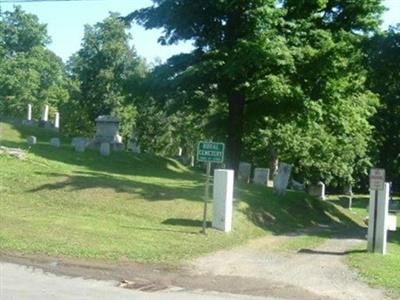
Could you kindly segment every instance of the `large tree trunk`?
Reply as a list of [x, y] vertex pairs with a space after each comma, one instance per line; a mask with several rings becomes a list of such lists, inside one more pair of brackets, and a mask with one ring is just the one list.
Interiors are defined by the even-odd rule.
[[245, 98], [242, 94], [238, 93], [234, 93], [230, 95], [228, 100], [229, 106], [228, 126], [227, 149], [227, 164], [228, 168], [235, 170], [235, 174], [238, 169], [240, 159], [242, 144], [243, 127], [244, 117]]

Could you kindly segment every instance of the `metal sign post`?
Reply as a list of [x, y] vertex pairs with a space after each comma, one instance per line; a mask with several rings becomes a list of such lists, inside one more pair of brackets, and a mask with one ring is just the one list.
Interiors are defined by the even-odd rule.
[[205, 188], [204, 203], [203, 218], [202, 233], [206, 234], [207, 222], [207, 206], [209, 198], [209, 185], [211, 169], [211, 163], [223, 163], [224, 159], [224, 154], [225, 146], [223, 143], [205, 142], [199, 142], [197, 149], [197, 161], [203, 162], [207, 163]]

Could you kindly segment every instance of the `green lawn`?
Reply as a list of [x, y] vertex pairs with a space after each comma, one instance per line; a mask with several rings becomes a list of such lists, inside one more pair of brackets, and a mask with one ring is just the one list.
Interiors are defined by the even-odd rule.
[[[37, 135], [39, 143], [29, 150], [28, 159], [23, 162], [3, 154], [0, 158], [0, 249], [21, 252], [106, 260], [130, 260], [138, 262], [158, 262], [171, 264], [220, 249], [234, 246], [253, 238], [268, 234], [277, 234], [323, 223], [352, 223], [339, 210], [314, 199], [303, 193], [289, 192], [284, 198], [275, 196], [270, 189], [247, 185], [237, 187], [235, 191], [234, 231], [227, 235], [211, 228], [206, 236], [200, 234], [202, 216], [204, 176], [184, 167], [174, 160], [145, 154], [137, 155], [125, 152], [114, 153], [109, 157], [103, 157], [93, 150], [76, 154], [65, 139], [62, 147], [57, 149], [50, 146], [47, 141], [56, 134], [52, 132], [2, 122], [0, 126], [0, 144], [7, 146], [13, 146], [27, 149], [25, 137], [32, 134]], [[209, 220], [213, 206], [209, 206]]]
[[[388, 254], [383, 256], [379, 254], [363, 253], [355, 252], [349, 255], [347, 259], [349, 264], [357, 269], [363, 277], [365, 277], [372, 285], [385, 287], [388, 290], [400, 297], [400, 227], [400, 218], [398, 214], [397, 222], [398, 226], [398, 231], [394, 232], [389, 232], [388, 237]], [[345, 199], [339, 200], [338, 197], [332, 198], [332, 203], [335, 203], [341, 211], [347, 214], [356, 222], [363, 225], [362, 219], [368, 215], [367, 206], [370, 199], [366, 196], [358, 196], [353, 201], [353, 209], [350, 211], [343, 208], [347, 206], [347, 202]], [[366, 250], [366, 241], [362, 248]], [[395, 201], [400, 201], [396, 198]]]

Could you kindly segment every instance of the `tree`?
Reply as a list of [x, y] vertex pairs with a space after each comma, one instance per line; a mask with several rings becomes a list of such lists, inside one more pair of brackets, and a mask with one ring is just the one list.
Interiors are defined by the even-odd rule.
[[68, 97], [68, 93], [65, 86], [65, 74], [63, 62], [56, 55], [45, 47], [50, 40], [45, 25], [39, 23], [38, 18], [34, 15], [26, 13], [19, 7], [16, 7], [14, 11], [1, 13], [0, 16], [0, 55], [0, 100], [0, 113], [20, 117], [25, 117], [28, 102], [33, 104], [33, 113], [38, 117], [42, 108], [45, 104], [49, 104], [51, 112], [57, 110], [59, 101], [62, 101]]
[[400, 177], [400, 159], [399, 155], [400, 143], [400, 137], [399, 133], [400, 129], [400, 67], [398, 63], [400, 59], [400, 24], [399, 26], [391, 28], [386, 32], [374, 36], [365, 43], [366, 59], [365, 61], [369, 71], [368, 75], [368, 85], [372, 91], [378, 94], [381, 100], [381, 104], [376, 115], [373, 117], [372, 122], [375, 127], [375, 134], [376, 148], [373, 156], [375, 160], [376, 165], [386, 169], [387, 176], [393, 182], [396, 189], [399, 189]]
[[[134, 86], [143, 79], [146, 73], [146, 67], [144, 61], [136, 55], [135, 51], [129, 44], [130, 35], [126, 31], [127, 27], [120, 20], [118, 14], [111, 14], [107, 19], [93, 26], [86, 26], [81, 49], [70, 59], [68, 68], [73, 80], [78, 83], [78, 90], [74, 89], [76, 98], [68, 102], [75, 107], [79, 107], [81, 117], [77, 116], [80, 120], [74, 119], [76, 125], [74, 130], [87, 133], [91, 131], [94, 125], [94, 120], [100, 115], [112, 114], [121, 118], [122, 132], [125, 137], [130, 134], [135, 117], [136, 111], [133, 105], [135, 95]], [[128, 104], [132, 106], [127, 109]]]
[[[379, 16], [383, 8], [379, 0], [357, 1], [332, 0], [312, 1], [280, 1], [279, 6], [275, 0], [237, 0], [227, 1], [153, 0], [154, 5], [134, 12], [126, 20], [134, 20], [148, 29], [161, 27], [164, 31], [159, 40], [163, 44], [171, 44], [183, 40], [192, 40], [195, 50], [190, 54], [184, 54], [174, 57], [167, 62], [172, 74], [168, 79], [177, 83], [181, 89], [201, 90], [205, 94], [211, 94], [221, 101], [221, 107], [227, 106], [226, 127], [229, 167], [237, 168], [241, 154], [244, 130], [257, 129], [265, 116], [270, 116], [280, 121], [299, 115], [320, 101], [326, 101], [323, 110], [341, 100], [346, 99], [350, 100], [359, 90], [355, 89], [352, 93], [345, 93], [345, 88], [334, 90], [337, 96], [330, 99], [323, 99], [330, 91], [328, 86], [336, 83], [330, 78], [348, 80], [342, 68], [336, 72], [329, 72], [329, 68], [336, 58], [342, 58], [353, 50], [352, 46], [357, 40], [356, 36], [375, 29], [379, 22]], [[313, 67], [316, 62], [323, 66], [323, 70]], [[364, 120], [369, 114], [356, 115]], [[332, 45], [337, 42], [341, 43], [337, 49]], [[323, 92], [318, 93], [321, 86]], [[338, 125], [337, 132], [342, 129]], [[360, 78], [361, 89], [363, 84]], [[350, 63], [346, 67], [352, 67]]]

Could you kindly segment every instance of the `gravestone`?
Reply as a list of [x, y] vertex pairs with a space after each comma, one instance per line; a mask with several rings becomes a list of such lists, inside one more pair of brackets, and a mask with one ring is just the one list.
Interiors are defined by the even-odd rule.
[[39, 127], [46, 127], [48, 126], [48, 122], [49, 106], [47, 105], [45, 105], [44, 109], [43, 109], [41, 118], [39, 122]]
[[296, 191], [304, 191], [305, 189], [305, 184], [303, 183], [301, 183], [293, 179], [291, 181], [291, 188]]
[[183, 148], [182, 147], [178, 147], [178, 157], [181, 157], [183, 154]]
[[117, 139], [119, 127], [119, 120], [118, 118], [107, 115], [102, 115], [104, 116], [100, 116], [95, 120], [96, 122], [96, 128], [95, 143], [99, 143], [99, 145], [102, 143], [114, 143], [118, 142], [118, 137]]
[[52, 138], [50, 141], [50, 145], [51, 145], [58, 148], [61, 146], [61, 143], [59, 138]]
[[273, 182], [274, 187], [274, 191], [279, 195], [284, 195], [286, 192], [288, 186], [289, 180], [291, 174], [292, 166], [288, 164], [284, 163], [280, 163], [276, 176], [274, 178], [274, 184]]
[[103, 156], [109, 156], [110, 154], [110, 144], [108, 143], [102, 143], [100, 146], [100, 154]]
[[28, 122], [31, 122], [32, 120], [32, 104], [28, 104], [27, 119]]
[[54, 127], [55, 129], [59, 129], [60, 125], [60, 115], [57, 111], [55, 114], [54, 125]]
[[74, 137], [71, 142], [71, 146], [75, 147], [77, 143], [82, 144], [86, 145], [85, 146], [85, 147], [89, 144], [89, 140], [88, 138], [80, 137]]
[[308, 188], [308, 194], [317, 198], [321, 200], [325, 200], [326, 199], [325, 192], [325, 184], [322, 182], [320, 181], [316, 184], [310, 185]]
[[251, 174], [251, 164], [246, 162], [241, 162], [239, 163], [238, 176], [238, 180], [247, 183], [249, 183]]
[[269, 168], [255, 168], [254, 172], [253, 183], [258, 185], [267, 186], [268, 186], [268, 183], [270, 171]]
[[41, 120], [45, 122], [48, 122], [49, 106], [47, 105], [46, 104], [43, 110], [42, 115], [42, 116]]
[[141, 152], [140, 145], [138, 144], [138, 140], [136, 134], [134, 130], [132, 130], [131, 137], [128, 143], [128, 150], [133, 152], [134, 153], [140, 154]]
[[78, 152], [85, 152], [87, 144], [87, 141], [84, 139], [77, 139], [74, 144], [75, 151]]
[[34, 136], [29, 136], [27, 139], [28, 146], [29, 145], [31, 146], [34, 145], [37, 143], [37, 138]]

